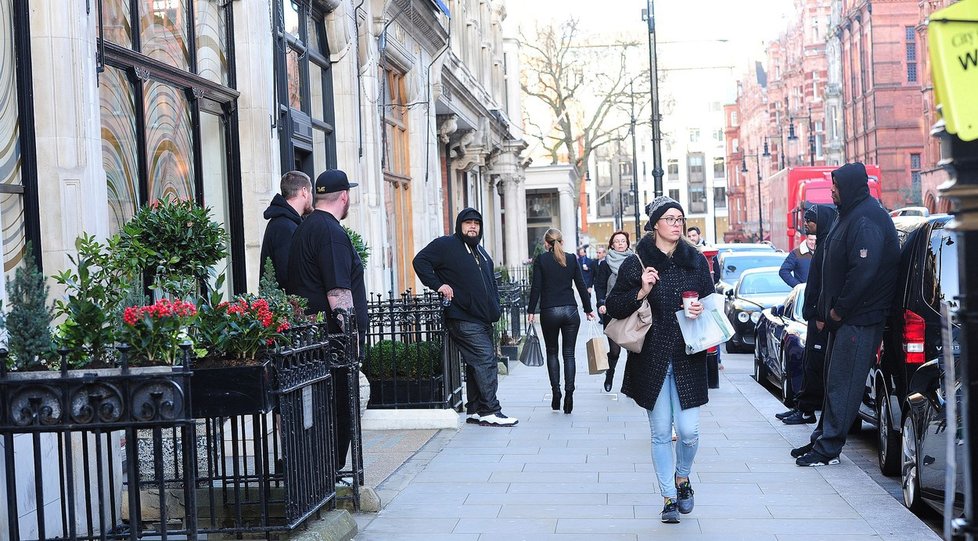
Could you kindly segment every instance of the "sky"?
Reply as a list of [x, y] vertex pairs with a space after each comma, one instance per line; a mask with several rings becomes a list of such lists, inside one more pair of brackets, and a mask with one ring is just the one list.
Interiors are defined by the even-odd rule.
[[[658, 47], [661, 61], [676, 65], [684, 57], [709, 48], [710, 40], [727, 40], [723, 46], [725, 60], [746, 67], [750, 59], [759, 60], [764, 43], [773, 39], [788, 25], [784, 15], [793, 11], [795, 0], [656, 0], [654, 5]], [[646, 0], [506, 0], [507, 24], [511, 29], [521, 26], [532, 29], [535, 22], [563, 21], [571, 17], [578, 18], [587, 31], [602, 34], [613, 34], [621, 32], [644, 32], [645, 24], [641, 19], [641, 11], [648, 5]]]

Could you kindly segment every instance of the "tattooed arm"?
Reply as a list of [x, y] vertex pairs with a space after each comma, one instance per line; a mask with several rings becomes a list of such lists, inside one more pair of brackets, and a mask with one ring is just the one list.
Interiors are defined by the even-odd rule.
[[[331, 310], [343, 309], [345, 314], [351, 314], [354, 306], [351, 289], [336, 288], [331, 290], [327, 293], [327, 297]], [[338, 322], [342, 328], [345, 324], [344, 315], [337, 315]]]

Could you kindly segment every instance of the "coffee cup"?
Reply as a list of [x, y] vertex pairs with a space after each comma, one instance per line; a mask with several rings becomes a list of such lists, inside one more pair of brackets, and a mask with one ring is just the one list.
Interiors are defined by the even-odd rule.
[[699, 297], [698, 292], [694, 291], [686, 291], [682, 293], [682, 302], [684, 311], [687, 318], [693, 317], [690, 312], [690, 309], [693, 302], [698, 301]]

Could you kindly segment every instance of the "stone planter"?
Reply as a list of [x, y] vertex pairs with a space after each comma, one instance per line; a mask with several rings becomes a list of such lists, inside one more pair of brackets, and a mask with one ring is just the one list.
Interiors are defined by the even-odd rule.
[[412, 380], [400, 379], [396, 380], [386, 379], [373, 379], [370, 383], [370, 398], [369, 405], [373, 408], [440, 408], [444, 402], [444, 378], [440, 375], [435, 377], [419, 380]]

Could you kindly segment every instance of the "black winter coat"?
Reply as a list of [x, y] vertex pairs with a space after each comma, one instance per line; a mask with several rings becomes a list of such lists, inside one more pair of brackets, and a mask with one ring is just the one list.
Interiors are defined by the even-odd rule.
[[265, 259], [271, 258], [275, 271], [275, 276], [280, 288], [285, 288], [288, 275], [288, 265], [292, 236], [299, 225], [303, 221], [301, 217], [281, 194], [276, 194], [268, 207], [264, 212], [263, 217], [269, 221], [265, 231], [261, 247], [260, 258], [260, 273], [264, 274]]
[[707, 261], [701, 252], [685, 240], [680, 240], [671, 258], [656, 248], [652, 234], [644, 236], [635, 249], [643, 264], [658, 269], [660, 280], [653, 287], [647, 298], [642, 301], [636, 300], [641, 284], [642, 269], [636, 257], [630, 257], [621, 264], [615, 286], [608, 296], [605, 304], [607, 312], [612, 318], [623, 319], [639, 308], [641, 302], [651, 302], [653, 321], [640, 354], [629, 352], [621, 391], [645, 409], [652, 409], [661, 390], [670, 359], [672, 363], [682, 410], [700, 406], [708, 402], [708, 387], [705, 352], [689, 355], [685, 354], [685, 345], [675, 313], [682, 309], [681, 293], [690, 290], [697, 291], [701, 299], [715, 292]]
[[821, 287], [821, 267], [825, 251], [824, 247], [828, 234], [835, 222], [837, 215], [835, 208], [829, 205], [816, 205], [816, 247], [813, 253], [808, 278], [806, 282], [803, 311], [803, 316], [807, 322], [813, 323], [817, 318], [817, 305]]
[[[818, 316], [831, 330], [842, 324], [857, 325], [871, 325], [883, 323], [891, 306], [896, 285], [900, 255], [900, 246], [893, 221], [877, 200], [870, 196], [865, 168], [861, 163], [846, 164], [831, 173], [840, 195], [839, 218], [826, 239], [821, 271], [821, 290], [818, 303]], [[829, 316], [833, 308], [842, 322], [834, 322]]]

